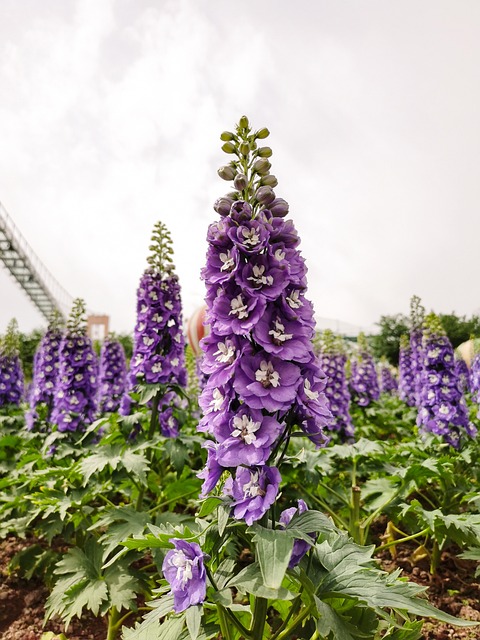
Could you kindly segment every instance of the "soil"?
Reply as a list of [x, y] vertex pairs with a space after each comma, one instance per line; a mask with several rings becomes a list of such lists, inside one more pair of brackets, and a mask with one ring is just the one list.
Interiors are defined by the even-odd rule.
[[[381, 566], [387, 571], [392, 571], [398, 567], [402, 569], [404, 575], [411, 580], [428, 587], [427, 593], [429, 601], [437, 607], [457, 617], [480, 621], [480, 579], [475, 578], [476, 563], [459, 559], [455, 548], [448, 549], [442, 555], [442, 561], [437, 575], [432, 577], [428, 571], [428, 561], [424, 559], [413, 562], [411, 556], [415, 546], [399, 545], [397, 549], [397, 555], [394, 560], [387, 550], [378, 555]], [[41, 581], [36, 579], [26, 580], [10, 572], [8, 567], [11, 557], [20, 550], [38, 541], [20, 539], [12, 536], [0, 542], [0, 640], [40, 640], [42, 634], [49, 631], [56, 634], [65, 633], [64, 626], [60, 620], [54, 619], [43, 625], [44, 613], [44, 604], [48, 595], [48, 591]], [[480, 627], [462, 628], [448, 625], [432, 620], [424, 622], [422, 639], [427, 640], [480, 640]], [[102, 620], [97, 619], [90, 615], [85, 615], [80, 619], [73, 619], [66, 634], [68, 640], [106, 640], [106, 626]]]

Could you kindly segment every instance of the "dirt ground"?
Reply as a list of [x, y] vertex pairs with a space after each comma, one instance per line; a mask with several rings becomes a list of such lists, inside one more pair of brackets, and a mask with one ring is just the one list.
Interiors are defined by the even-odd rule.
[[[479, 579], [474, 579], [475, 563], [458, 559], [453, 549], [444, 552], [440, 569], [437, 576], [431, 577], [428, 572], [428, 564], [425, 559], [414, 566], [410, 559], [413, 547], [399, 546], [397, 558], [393, 560], [387, 550], [380, 555], [380, 561], [383, 568], [389, 572], [400, 566], [406, 577], [418, 583], [428, 586], [428, 598], [435, 606], [455, 616], [480, 621], [480, 588]], [[28, 581], [8, 572], [8, 564], [13, 555], [32, 541], [18, 539], [12, 536], [0, 542], [0, 640], [40, 640], [42, 633], [49, 631], [59, 634], [64, 631], [63, 624], [57, 620], [51, 620], [43, 627], [44, 604], [49, 592], [40, 581], [33, 579]], [[480, 640], [480, 627], [464, 629], [443, 624], [430, 620], [424, 624], [423, 639], [428, 640]], [[66, 634], [68, 640], [104, 640], [106, 636], [106, 625], [88, 614], [79, 620], [74, 618]]]

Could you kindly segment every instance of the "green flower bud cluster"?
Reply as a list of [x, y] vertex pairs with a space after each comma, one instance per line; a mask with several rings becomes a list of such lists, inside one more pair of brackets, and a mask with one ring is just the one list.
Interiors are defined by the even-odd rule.
[[222, 216], [228, 215], [231, 206], [235, 200], [244, 200], [252, 206], [254, 213], [261, 208], [267, 207], [275, 216], [284, 217], [288, 211], [288, 205], [282, 198], [276, 198], [273, 188], [277, 186], [278, 182], [276, 177], [270, 173], [271, 165], [269, 159], [273, 153], [269, 146], [259, 146], [258, 142], [269, 136], [269, 131], [266, 127], [254, 132], [246, 116], [242, 116], [235, 128], [235, 132], [225, 131], [219, 136], [223, 142], [222, 151], [234, 157], [229, 164], [219, 168], [218, 175], [223, 179], [233, 183], [234, 191], [219, 199], [215, 202], [214, 209]]
[[411, 297], [410, 306], [410, 317], [412, 328], [412, 330], [420, 330], [423, 324], [425, 316], [425, 309], [421, 303], [421, 298], [415, 295]]
[[344, 340], [340, 335], [336, 334], [330, 329], [326, 329], [323, 331], [317, 333], [314, 339], [314, 345], [317, 352], [321, 352], [324, 354], [346, 354], [346, 345]]
[[170, 232], [166, 226], [161, 222], [157, 222], [154, 227], [151, 242], [149, 249], [151, 253], [147, 259], [147, 261], [151, 269], [161, 274], [170, 275], [174, 271], [173, 256], [173, 244]]
[[86, 324], [87, 322], [85, 301], [80, 298], [76, 298], [73, 302], [71, 311], [67, 321], [67, 333], [75, 335], [81, 335], [86, 333]]
[[425, 316], [423, 323], [424, 336], [427, 340], [431, 336], [445, 336], [446, 332], [439, 318], [436, 314], [432, 312]]
[[10, 320], [10, 321], [7, 327], [5, 336], [0, 341], [0, 351], [3, 356], [12, 357], [19, 355], [20, 343], [20, 339], [17, 320], [14, 318]]

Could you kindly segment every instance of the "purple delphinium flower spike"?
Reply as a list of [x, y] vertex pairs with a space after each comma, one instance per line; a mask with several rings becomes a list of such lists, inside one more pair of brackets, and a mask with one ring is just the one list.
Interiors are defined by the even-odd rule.
[[[474, 355], [472, 362], [471, 371], [471, 375], [470, 384], [472, 396], [473, 401], [480, 405], [480, 351]], [[480, 411], [479, 414], [480, 417]]]
[[343, 339], [327, 329], [323, 331], [316, 343], [318, 348], [319, 365], [327, 377], [326, 385], [324, 390], [333, 419], [328, 428], [339, 433], [342, 441], [353, 438], [354, 434], [354, 429], [350, 413], [350, 406], [351, 398], [346, 375], [346, 369], [347, 357]]
[[471, 393], [471, 388], [470, 379], [471, 379], [469, 367], [464, 359], [460, 358], [455, 360], [455, 367], [457, 375], [459, 379], [461, 389], [463, 393]]
[[[185, 340], [183, 332], [182, 311], [180, 288], [172, 260], [172, 242], [169, 230], [159, 221], [154, 228], [148, 261], [149, 265], [142, 277], [137, 292], [137, 320], [134, 333], [134, 345], [127, 382], [128, 391], [124, 394], [120, 408], [120, 414], [126, 415], [130, 414], [132, 401], [129, 392], [135, 390], [140, 385], [153, 384], [186, 386], [187, 378], [185, 363]], [[166, 393], [159, 401], [159, 423], [163, 434], [168, 437], [177, 434], [177, 427], [169, 410], [172, 397]]]
[[234, 516], [250, 524], [262, 518], [276, 499], [281, 478], [275, 463], [280, 446], [294, 427], [302, 430], [318, 447], [328, 442], [323, 430], [331, 419], [324, 391], [326, 380], [313, 351], [311, 340], [314, 332], [313, 306], [306, 298], [306, 265], [298, 249], [299, 238], [292, 221], [283, 219], [289, 211], [287, 203], [275, 195], [270, 185], [277, 182], [269, 173], [271, 150], [267, 147], [257, 148], [255, 141], [269, 134], [266, 129], [253, 134], [245, 116], [223, 149], [228, 153], [235, 153], [238, 159], [218, 171], [225, 180], [233, 179], [236, 192], [218, 200], [214, 208], [223, 218], [209, 226], [207, 237], [208, 244], [206, 265], [201, 274], [206, 284], [207, 321], [212, 331], [201, 343], [204, 354], [201, 366], [208, 379], [198, 402], [205, 413], [198, 428], [216, 439], [208, 447], [207, 467], [200, 475], [204, 480], [203, 495], [214, 488], [226, 471], [230, 474], [224, 485], [224, 493], [230, 497]]
[[54, 405], [51, 417], [51, 423], [57, 426], [59, 432], [81, 432], [94, 420], [96, 412], [96, 403], [98, 364], [97, 357], [93, 350], [92, 343], [86, 332], [85, 304], [83, 300], [77, 298], [73, 304], [72, 310], [68, 320], [66, 332], [62, 339], [59, 350], [59, 368], [55, 390]]
[[49, 422], [54, 403], [54, 399], [59, 367], [59, 352], [63, 334], [63, 320], [59, 313], [55, 312], [50, 321], [46, 332], [39, 344], [34, 357], [34, 364], [32, 386], [30, 396], [30, 408], [26, 415], [27, 428], [34, 429], [38, 424], [40, 411], [45, 423]]
[[121, 343], [112, 337], [107, 337], [104, 341], [101, 347], [98, 381], [98, 386], [97, 405], [99, 413], [117, 412], [125, 390], [126, 376], [126, 362], [124, 349]]
[[191, 606], [203, 603], [206, 595], [206, 572], [204, 564], [204, 555], [199, 545], [195, 543], [191, 543], [181, 539], [173, 538], [169, 540], [175, 548], [166, 552], [162, 567], [165, 578], [170, 585], [174, 600], [174, 612], [179, 613]]
[[414, 295], [411, 300], [410, 307], [411, 308], [410, 315], [411, 326], [410, 335], [411, 356], [412, 368], [414, 379], [415, 403], [418, 409], [420, 400], [420, 396], [422, 389], [422, 372], [424, 363], [423, 342], [423, 324], [425, 316], [425, 310], [419, 297]]
[[351, 363], [351, 368], [350, 387], [352, 395], [352, 399], [361, 407], [366, 407], [373, 401], [378, 400], [380, 393], [377, 374], [373, 357], [369, 351], [366, 338], [362, 332], [358, 337], [358, 350]]
[[399, 363], [399, 381], [398, 385], [400, 398], [409, 406], [411, 407], [415, 406], [415, 379], [412, 360], [412, 353], [409, 336], [405, 335], [402, 335], [400, 340]]
[[391, 395], [396, 393], [398, 389], [398, 382], [394, 372], [393, 368], [386, 359], [382, 359], [379, 366], [379, 379], [380, 389], [381, 393], [385, 393]]
[[417, 424], [423, 432], [431, 432], [442, 437], [449, 444], [455, 448], [459, 448], [466, 435], [472, 437], [476, 435], [476, 428], [469, 421], [466, 403], [460, 388], [460, 383], [455, 368], [453, 348], [437, 316], [432, 313], [425, 318], [424, 326], [423, 349], [424, 358], [421, 379], [421, 390], [419, 398], [419, 410], [417, 418]]
[[19, 405], [24, 395], [24, 379], [22, 367], [19, 355], [19, 338], [17, 321], [13, 318], [8, 325], [6, 333], [2, 340], [0, 340], [0, 407], [8, 405]]

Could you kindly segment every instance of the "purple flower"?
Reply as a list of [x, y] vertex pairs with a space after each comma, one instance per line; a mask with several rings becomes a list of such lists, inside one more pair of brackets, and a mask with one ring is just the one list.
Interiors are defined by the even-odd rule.
[[415, 375], [413, 369], [412, 356], [412, 352], [408, 336], [403, 335], [400, 341], [399, 364], [399, 383], [398, 385], [400, 398], [409, 406], [411, 407], [415, 406]]
[[373, 358], [368, 350], [366, 340], [364, 335], [360, 333], [358, 341], [359, 350], [351, 365], [351, 371], [350, 386], [353, 398], [359, 406], [364, 407], [368, 406], [373, 401], [378, 400], [380, 393], [375, 365]]
[[116, 412], [118, 409], [125, 390], [126, 378], [126, 363], [124, 349], [120, 342], [111, 338], [107, 338], [104, 342], [101, 349], [99, 371], [97, 403], [99, 413]]
[[45, 405], [46, 409], [46, 419], [49, 420], [50, 414], [53, 407], [55, 390], [59, 368], [59, 350], [63, 335], [61, 324], [61, 319], [59, 315], [54, 315], [51, 320], [45, 334], [40, 342], [35, 354], [32, 387], [30, 398], [30, 409], [27, 413], [26, 417], [29, 428], [34, 428], [38, 417], [36, 409], [39, 404]]
[[4, 338], [0, 342], [0, 407], [7, 405], [19, 405], [24, 394], [24, 379], [22, 367], [19, 355], [19, 340], [18, 325], [16, 320], [12, 319], [9, 324]]
[[425, 432], [431, 432], [443, 438], [447, 443], [456, 448], [460, 447], [465, 436], [472, 437], [476, 435], [476, 429], [469, 420], [466, 403], [461, 390], [460, 383], [456, 372], [452, 346], [436, 314], [429, 314], [425, 319], [425, 327], [423, 343], [424, 362], [420, 379], [420, 393], [418, 399], [418, 408], [417, 425]]
[[[305, 554], [307, 553], [311, 546], [309, 543], [304, 540], [296, 539], [294, 543], [291, 557], [287, 568], [292, 569], [297, 566]], [[282, 511], [279, 518], [279, 522], [285, 529], [292, 519], [297, 513], [302, 514], [308, 510], [307, 504], [302, 499], [298, 499], [298, 507], [293, 507]], [[315, 542], [315, 534], [309, 534], [312, 538], [312, 545]]]
[[227, 415], [224, 423], [214, 428], [214, 433], [219, 443], [217, 451], [217, 459], [219, 464], [225, 467], [235, 467], [241, 465], [253, 466], [266, 464], [273, 444], [282, 431], [282, 427], [275, 418], [263, 415], [261, 411], [243, 405], [235, 412]]
[[166, 553], [162, 566], [165, 579], [169, 582], [174, 599], [174, 612], [179, 613], [191, 606], [203, 603], [206, 595], [206, 573], [204, 565], [204, 555], [199, 545], [195, 543], [190, 543], [180, 539], [173, 538], [169, 540], [175, 548]]
[[278, 493], [281, 476], [277, 468], [268, 466], [250, 467], [237, 467], [235, 479], [229, 478], [225, 484], [225, 492], [233, 497], [233, 514], [236, 519], [243, 519], [249, 525], [262, 518], [275, 501]]
[[[292, 221], [282, 218], [289, 210], [286, 202], [276, 197], [269, 184], [267, 189], [261, 183], [268, 173], [271, 164], [254, 149], [247, 169], [234, 162], [221, 170], [221, 178], [234, 180], [234, 187], [242, 193], [229, 194], [230, 210], [222, 205], [222, 220], [210, 225], [207, 235], [208, 248], [205, 267], [202, 272], [206, 285], [207, 320], [212, 334], [201, 342], [205, 353], [201, 369], [209, 378], [198, 401], [204, 413], [198, 428], [216, 439], [209, 447], [207, 467], [200, 476], [204, 479], [203, 496], [216, 485], [225, 468], [233, 475], [225, 481], [224, 490], [232, 496], [234, 517], [251, 523], [264, 515], [275, 499], [280, 481], [279, 471], [273, 465], [282, 444], [281, 439], [300, 427], [317, 445], [326, 443], [323, 428], [330, 418], [323, 392], [325, 381], [315, 360], [311, 342], [314, 325], [313, 307], [306, 297], [306, 265], [298, 250], [299, 238]], [[245, 136], [245, 130], [239, 126], [238, 136]]]
[[299, 367], [294, 364], [263, 352], [259, 352], [254, 355], [244, 355], [240, 362], [233, 385], [240, 398], [252, 408], [265, 409], [271, 412], [288, 409], [296, 398], [298, 388], [301, 382]]
[[382, 361], [379, 368], [380, 378], [380, 389], [382, 393], [392, 394], [396, 393], [398, 387], [398, 383], [393, 372], [392, 368], [387, 361]]
[[207, 461], [206, 466], [202, 471], [197, 474], [197, 477], [204, 480], [201, 491], [200, 496], [205, 497], [217, 485], [218, 481], [225, 470], [226, 469], [217, 462], [217, 453], [218, 445], [212, 441], [209, 440], [204, 443], [203, 447], [207, 450]]
[[461, 358], [455, 360], [455, 367], [457, 376], [458, 376], [461, 388], [464, 393], [469, 393], [471, 390], [471, 380], [470, 371], [468, 366], [466, 362]]
[[72, 432], [82, 431], [94, 420], [96, 412], [96, 404], [98, 361], [93, 349], [91, 341], [86, 334], [85, 307], [84, 302], [80, 299], [76, 299], [73, 304], [72, 311], [68, 320], [67, 329], [59, 348], [59, 369], [55, 388], [54, 405], [51, 417], [52, 424], [56, 424], [59, 431], [63, 432], [67, 431]]
[[335, 336], [331, 330], [325, 330], [322, 334], [319, 341], [319, 363], [326, 376], [326, 382], [324, 392], [327, 399], [327, 405], [334, 419], [327, 426], [330, 430], [338, 432], [343, 441], [354, 437], [354, 429], [350, 413], [350, 403], [351, 399], [346, 374], [346, 364], [347, 360], [344, 343], [340, 336]]

